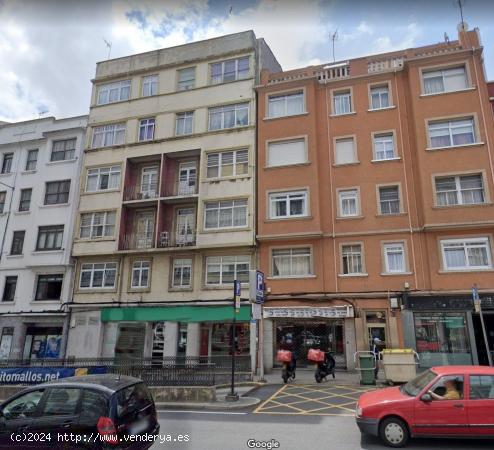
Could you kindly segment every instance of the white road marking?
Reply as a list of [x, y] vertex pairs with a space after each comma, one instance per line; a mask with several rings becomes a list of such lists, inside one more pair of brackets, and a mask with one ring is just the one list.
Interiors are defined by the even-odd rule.
[[232, 415], [245, 415], [249, 413], [243, 412], [236, 412], [214, 411], [210, 411], [188, 410], [167, 410], [157, 409], [158, 414], [159, 413], [184, 413], [205, 414], [211, 414]]

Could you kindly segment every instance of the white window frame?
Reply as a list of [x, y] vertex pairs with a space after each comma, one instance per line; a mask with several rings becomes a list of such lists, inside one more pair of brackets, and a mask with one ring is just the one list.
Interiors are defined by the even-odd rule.
[[[187, 111], [181, 112], [176, 114], [176, 120], [175, 135], [178, 136], [189, 135], [193, 133], [193, 129], [194, 111]], [[190, 120], [190, 131], [186, 131], [186, 126], [188, 123]]]
[[[218, 152], [210, 152], [207, 154], [206, 171], [206, 175], [207, 179], [225, 178], [229, 177], [244, 176], [248, 174], [248, 162], [249, 157], [248, 153], [248, 149], [239, 149], [235, 150], [231, 150]], [[223, 167], [233, 165], [232, 174], [228, 175], [223, 175]], [[245, 172], [241, 173], [237, 173], [238, 165], [242, 165], [247, 164], [247, 168]], [[209, 170], [214, 168], [217, 168], [217, 175], [213, 176], [209, 176]], [[233, 154], [231, 161], [226, 160], [226, 155]], [[218, 162], [213, 161], [216, 157]]]
[[[188, 289], [192, 287], [192, 281], [193, 271], [192, 273], [193, 263], [192, 258], [174, 258], [173, 261], [171, 279], [171, 287], [177, 289]], [[183, 284], [184, 278], [184, 269], [189, 268], [189, 284]], [[175, 284], [175, 270], [180, 268], [180, 284]]]
[[[281, 167], [301, 164], [305, 164], [308, 162], [307, 141], [305, 136], [300, 138], [294, 138], [290, 139], [282, 140], [271, 141], [267, 142], [266, 157], [266, 167]], [[274, 158], [272, 158], [271, 152], [282, 151], [279, 149], [285, 145], [289, 145], [292, 144], [302, 144], [303, 150], [302, 158], [300, 158], [294, 162], [288, 162], [283, 158], [279, 158], [280, 162], [279, 164], [274, 164], [270, 161]], [[296, 155], [294, 151], [291, 156]]]
[[[250, 65], [251, 61], [249, 56], [245, 56], [237, 58], [221, 61], [216, 62], [210, 64], [210, 82], [212, 85], [227, 82], [237, 81], [238, 80], [248, 78], [250, 73]], [[235, 64], [234, 79], [225, 81], [225, 65], [232, 62], [236, 63]], [[239, 61], [248, 59], [248, 68], [246, 73], [239, 74]], [[221, 74], [218, 79], [213, 78], [213, 67], [221, 64]]]
[[[406, 273], [407, 269], [406, 266], [406, 259], [405, 246], [403, 242], [392, 242], [394, 243], [388, 242], [383, 244], [383, 252], [385, 273], [389, 274], [402, 273]], [[401, 254], [402, 270], [391, 270], [388, 256], [391, 254]], [[400, 251], [396, 250], [399, 249]]]
[[[151, 269], [151, 262], [148, 260], [132, 260], [131, 281], [131, 289], [145, 289], [149, 288], [150, 277]], [[146, 285], [142, 284], [144, 272], [147, 272], [147, 278]], [[138, 275], [138, 285], [134, 285], [134, 275], [136, 272]]]
[[[360, 193], [358, 188], [346, 188], [338, 190], [339, 217], [357, 217], [361, 214], [360, 209]], [[354, 200], [355, 204], [355, 214], [344, 214], [344, 210], [343, 203], [346, 200]], [[350, 193], [355, 194], [350, 196]]]
[[[101, 263], [82, 263], [80, 272], [79, 277], [79, 286], [78, 284], [80, 290], [110, 290], [115, 289], [117, 281], [118, 271], [118, 264], [115, 262], [103, 262]], [[100, 271], [103, 270], [102, 286], [94, 286], [94, 276], [96, 271]], [[81, 286], [83, 273], [90, 273], [90, 282], [88, 287]], [[114, 272], [114, 279], [113, 285], [105, 286], [107, 277], [107, 272], [111, 271]], [[101, 268], [95, 269], [95, 266], [104, 266]]]
[[[39, 149], [29, 149], [27, 152], [26, 160], [25, 171], [36, 171], [39, 154]], [[30, 159], [31, 155], [35, 155], [35, 159]], [[34, 163], [34, 167], [30, 168], [30, 164]]]
[[[183, 68], [178, 70], [177, 71], [177, 85], [178, 91], [184, 91], [189, 90], [195, 88], [196, 76], [196, 67], [194, 66], [192, 67]], [[192, 71], [193, 76], [190, 78], [181, 79], [182, 74], [187, 73]]]
[[[469, 83], [467, 71], [465, 66], [465, 64], [446, 68], [440, 68], [422, 71], [423, 95], [431, 95], [449, 92], [461, 91], [466, 89], [469, 87]], [[459, 69], [463, 69], [464, 81], [464, 87], [458, 89], [456, 88], [452, 89], [448, 86], [449, 82], [448, 80], [452, 77], [452, 71], [458, 71]], [[432, 78], [441, 78], [442, 86], [442, 90], [427, 92], [426, 85], [426, 80]]]
[[[301, 91], [293, 92], [281, 94], [274, 94], [268, 96], [268, 101], [267, 108], [268, 112], [267, 116], [270, 118], [287, 117], [295, 115], [304, 114], [305, 112], [305, 94], [303, 90]], [[300, 110], [293, 113], [288, 113], [288, 103], [292, 100], [301, 101]], [[283, 112], [276, 115], [272, 107], [274, 104], [279, 102], [283, 103]]]
[[[385, 132], [381, 133], [376, 133], [373, 135], [374, 161], [381, 161], [392, 160], [397, 158], [395, 141], [394, 133], [390, 132]], [[392, 150], [392, 156], [388, 157], [388, 153]], [[382, 153], [384, 157], [380, 157], [378, 153]], [[382, 147], [382, 149], [378, 150], [378, 146]], [[391, 143], [391, 149], [389, 148]]]
[[[347, 89], [349, 90], [344, 90], [333, 93], [333, 115], [337, 116], [342, 115], [349, 114], [353, 112], [352, 107], [352, 93], [351, 89]], [[346, 99], [348, 102], [348, 112], [346, 109]]]
[[[92, 144], [91, 148], [100, 148], [107, 147], [115, 145], [121, 145], [125, 143], [126, 125], [125, 123], [120, 123], [116, 124], [112, 124], [108, 125], [100, 126], [93, 128]], [[102, 134], [102, 140], [101, 145], [97, 146], [95, 144], [97, 139]], [[116, 141], [118, 137], [119, 142]]]
[[[98, 211], [96, 212], [82, 213], [80, 218], [79, 237], [81, 239], [100, 239], [108, 237], [113, 237], [115, 233], [116, 219], [116, 211]], [[84, 216], [90, 216], [90, 221], [88, 225], [83, 225], [83, 220]], [[83, 229], [89, 229], [89, 236], [83, 236]], [[102, 222], [97, 222], [95, 218], [102, 216]], [[101, 234], [96, 233], [98, 228], [101, 228]], [[111, 219], [113, 216], [113, 222]]]
[[[248, 126], [250, 122], [250, 106], [249, 102], [244, 102], [240, 103], [209, 108], [208, 113], [208, 131], [216, 131], [226, 129], [230, 129]], [[233, 127], [225, 127], [225, 113], [231, 112], [232, 108], [234, 113], [234, 123]], [[221, 124], [220, 128], [211, 128], [211, 120], [212, 114], [221, 114]], [[246, 109], [247, 123], [237, 125], [237, 115], [239, 111]]]
[[[479, 270], [487, 270], [492, 269], [492, 257], [490, 241], [489, 237], [471, 237], [473, 238], [450, 239], [441, 239], [440, 241], [443, 269], [446, 271]], [[464, 250], [466, 265], [457, 267], [448, 267], [445, 251], [448, 245], [452, 246], [456, 245], [458, 249], [460, 244]], [[487, 266], [474, 266], [469, 264], [468, 253], [468, 248], [481, 248], [479, 247], [485, 248], [487, 257]]]
[[141, 96], [143, 97], [147, 97], [157, 95], [158, 91], [158, 75], [154, 74], [155, 75], [150, 75], [142, 77], [142, 85]]
[[[337, 166], [341, 166], [349, 164], [355, 164], [359, 162], [358, 160], [357, 145], [356, 140], [354, 136], [342, 136], [334, 138], [334, 164]], [[353, 149], [353, 157], [352, 161], [344, 162], [338, 162], [338, 142], [342, 143], [344, 141], [351, 141]]]
[[[129, 79], [110, 83], [104, 84], [98, 86], [97, 93], [96, 104], [99, 105], [109, 104], [129, 100], [130, 98], [131, 84], [131, 80]], [[117, 99], [110, 101], [110, 93], [115, 90], [117, 91]], [[106, 94], [107, 97], [106, 100], [102, 100], [101, 97]], [[127, 97], [123, 96], [124, 92], [128, 92]]]
[[[478, 205], [486, 203], [486, 193], [484, 179], [482, 173], [472, 173], [470, 174], [465, 174], [438, 176], [434, 177], [434, 186], [436, 198], [436, 206], [445, 207], [451, 206], [466, 205]], [[479, 202], [464, 202], [464, 192], [467, 191], [479, 190], [479, 188], [471, 189], [462, 189], [461, 184], [462, 178], [471, 177], [476, 176], [480, 177], [483, 201]], [[437, 181], [445, 178], [450, 178], [454, 179], [455, 185], [455, 191], [448, 190], [450, 191], [438, 191], [437, 186]], [[456, 197], [457, 201], [456, 203], [449, 203], [449, 196], [446, 194], [454, 192]], [[439, 200], [440, 194], [445, 194], [446, 204], [440, 204]]]
[[[472, 145], [477, 143], [475, 124], [475, 120], [473, 116], [468, 116], [470, 117], [465, 117], [456, 119], [434, 120], [428, 120], [428, 135], [431, 149], [440, 148], [449, 148], [466, 145]], [[458, 128], [466, 127], [466, 121], [471, 126], [472, 142], [464, 144], [455, 144], [453, 131]], [[449, 136], [449, 145], [441, 145], [433, 146], [431, 132], [432, 130], [440, 128], [447, 128], [448, 133], [441, 136]]]
[[[308, 217], [308, 190], [300, 190], [298, 191], [272, 192], [268, 194], [269, 200], [269, 218], [274, 220], [278, 219], [295, 218]], [[290, 214], [290, 208], [291, 202], [300, 200], [301, 198], [303, 203], [302, 214]], [[286, 215], [280, 216], [276, 215], [276, 203], [285, 203], [286, 207]]]
[[[390, 101], [390, 97], [389, 86], [387, 83], [386, 85], [370, 86], [370, 110], [376, 110], [389, 108], [391, 106]], [[377, 94], [379, 106], [375, 108], [373, 106], [373, 95], [375, 95]], [[387, 104], [383, 105], [383, 94], [385, 93], [387, 97]]]
[[[365, 270], [364, 256], [363, 245], [360, 243], [342, 243], [340, 247], [341, 255], [341, 275], [366, 275]], [[347, 264], [349, 271], [345, 274], [344, 269], [345, 265], [344, 262], [345, 254], [352, 258], [360, 256], [360, 261], [361, 271], [357, 272], [351, 272], [350, 269], [355, 263]], [[354, 251], [353, 249], [349, 252], [344, 252], [344, 247], [359, 247], [359, 251]]]
[[[204, 230], [216, 230], [238, 228], [244, 228], [248, 226], [248, 201], [245, 197], [240, 199], [236, 199], [215, 201], [208, 201], [204, 203]], [[239, 210], [241, 209], [245, 209], [245, 224], [234, 225], [235, 210]], [[231, 223], [226, 226], [220, 226], [221, 211], [231, 210]], [[207, 211], [217, 211], [217, 217], [216, 226], [212, 227], [207, 226]]]
[[[223, 266], [234, 264], [234, 279], [238, 279], [237, 266], [241, 264], [247, 264], [248, 266], [247, 271], [250, 270], [251, 264], [251, 257], [248, 255], [236, 255], [232, 256], [228, 255], [224, 255], [220, 256], [210, 256], [206, 257], [205, 266], [205, 286], [225, 286], [225, 283], [223, 281]], [[219, 283], [212, 283], [208, 282], [208, 267], [212, 265], [220, 265], [220, 272], [219, 270], [220, 278]], [[243, 284], [247, 284], [249, 280], [246, 280], [241, 283]], [[234, 260], [232, 261], [225, 261], [226, 258]]]
[[[86, 179], [85, 192], [103, 192], [111, 190], [117, 190], [120, 188], [121, 176], [121, 169], [120, 165], [109, 166], [92, 168], [87, 168]], [[97, 188], [93, 190], [88, 189], [90, 177], [96, 177], [96, 184]], [[108, 188], [104, 189], [100, 187], [103, 175], [108, 177]], [[115, 177], [117, 181], [115, 183]]]
[[[141, 142], [152, 141], [154, 138], [155, 128], [156, 124], [156, 120], [154, 117], [146, 118], [139, 120], [138, 141]], [[144, 131], [144, 137], [142, 140], [141, 137], [141, 131]], [[151, 129], [151, 137], [148, 137], [148, 134]]]
[[[313, 275], [312, 250], [309, 246], [307, 247], [281, 248], [275, 248], [271, 249], [271, 276], [274, 278], [302, 278], [307, 277]], [[275, 274], [275, 262], [276, 258], [287, 258], [288, 256], [290, 263], [289, 274]], [[293, 263], [295, 258], [308, 258], [308, 272], [298, 274], [294, 272]], [[279, 251], [278, 255], [274, 254]], [[301, 253], [296, 253], [299, 251]]]
[[[390, 216], [402, 213], [402, 202], [400, 188], [400, 184], [391, 184], [389, 185], [379, 185], [377, 190], [378, 196], [379, 214], [385, 216]], [[396, 188], [398, 199], [397, 197], [398, 205], [398, 211], [383, 212], [383, 201], [391, 205], [392, 201], [388, 200], [383, 200], [381, 196], [381, 189], [389, 189], [391, 188]], [[397, 200], [393, 200], [394, 203]]]

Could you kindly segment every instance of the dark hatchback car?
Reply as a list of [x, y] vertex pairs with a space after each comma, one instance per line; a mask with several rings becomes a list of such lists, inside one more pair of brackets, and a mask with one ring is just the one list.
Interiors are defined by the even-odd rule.
[[159, 433], [159, 427], [154, 401], [146, 386], [137, 378], [107, 374], [105, 375], [91, 375], [67, 378], [27, 388], [0, 404], [0, 448], [61, 449], [118, 449], [135, 450], [147, 449], [153, 445], [153, 437]]

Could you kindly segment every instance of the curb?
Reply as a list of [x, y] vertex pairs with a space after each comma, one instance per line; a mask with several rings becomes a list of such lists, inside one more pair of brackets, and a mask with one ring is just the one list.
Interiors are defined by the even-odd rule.
[[222, 409], [220, 410], [240, 409], [257, 405], [262, 400], [254, 397], [240, 397], [238, 401], [229, 403], [224, 401], [210, 402], [157, 402], [156, 407], [158, 411], [161, 409], [182, 409], [205, 410], [215, 410]]

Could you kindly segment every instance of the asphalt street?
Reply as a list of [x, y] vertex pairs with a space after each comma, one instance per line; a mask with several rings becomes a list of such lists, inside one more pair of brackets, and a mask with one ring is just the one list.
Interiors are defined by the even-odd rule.
[[[290, 450], [310, 449], [319, 450], [380, 450], [389, 449], [373, 436], [361, 436], [353, 416], [356, 400], [364, 388], [344, 386], [304, 385], [299, 386], [268, 385], [250, 394], [263, 400], [258, 406], [244, 410], [224, 411], [200, 410], [196, 411], [174, 410], [159, 410], [160, 432], [160, 442], [156, 442], [152, 449], [195, 450], [245, 450], [251, 448]], [[460, 450], [493, 449], [493, 441], [417, 439], [410, 442], [407, 449], [414, 450], [433, 450], [437, 449]]]

